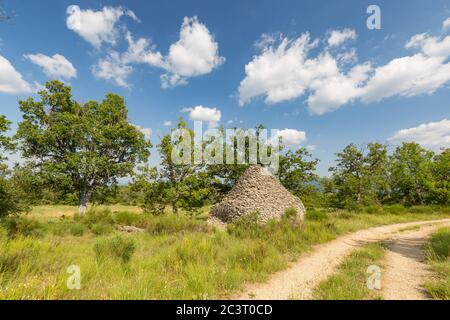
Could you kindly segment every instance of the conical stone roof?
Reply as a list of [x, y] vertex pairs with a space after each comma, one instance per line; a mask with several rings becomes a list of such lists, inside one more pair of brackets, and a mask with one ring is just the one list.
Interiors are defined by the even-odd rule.
[[253, 165], [247, 169], [232, 189], [221, 202], [213, 206], [210, 214], [213, 219], [218, 219], [223, 222], [227, 223], [241, 216], [258, 211], [263, 222], [273, 218], [279, 219], [285, 212], [289, 208], [295, 208], [299, 218], [303, 218], [305, 211], [304, 206], [299, 198], [293, 195], [281, 184], [277, 178], [264, 168], [258, 165]]

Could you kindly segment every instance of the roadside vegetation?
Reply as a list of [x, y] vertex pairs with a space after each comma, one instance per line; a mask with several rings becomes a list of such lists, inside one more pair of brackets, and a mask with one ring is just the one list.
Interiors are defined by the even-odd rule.
[[434, 279], [425, 285], [430, 295], [435, 299], [450, 300], [450, 228], [442, 228], [432, 235], [427, 248], [428, 263], [430, 264], [435, 275]]
[[[272, 273], [285, 268], [302, 253], [310, 249], [313, 245], [326, 242], [344, 233], [377, 225], [417, 220], [445, 218], [449, 216], [449, 209], [436, 207], [433, 213], [371, 213], [342, 211], [311, 211], [304, 222], [297, 221], [294, 212], [287, 212], [281, 222], [271, 221], [265, 225], [257, 224], [257, 214], [237, 221], [224, 230], [217, 230], [206, 224], [205, 217], [193, 217], [183, 214], [165, 214], [156, 216], [143, 213], [120, 211], [113, 212], [108, 209], [90, 210], [83, 216], [65, 216], [36, 219], [34, 215], [5, 220], [0, 228], [0, 299], [186, 299], [223, 298], [239, 290], [245, 283], [263, 281]], [[66, 282], [69, 276], [66, 269], [72, 265], [79, 265], [81, 272], [81, 290], [67, 290]], [[130, 233], [119, 231], [121, 226], [134, 226], [142, 232]]]
[[327, 279], [319, 284], [314, 291], [313, 295], [315, 299], [324, 300], [355, 300], [382, 299], [378, 291], [374, 289], [370, 290], [367, 285], [367, 280], [369, 276], [367, 272], [368, 267], [372, 265], [381, 266], [381, 261], [384, 254], [383, 247], [379, 244], [370, 244], [364, 247], [354, 250], [340, 265], [335, 273]]

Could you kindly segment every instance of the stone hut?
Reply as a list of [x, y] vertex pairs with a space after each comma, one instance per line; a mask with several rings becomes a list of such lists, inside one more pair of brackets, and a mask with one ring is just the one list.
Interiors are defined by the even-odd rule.
[[300, 219], [304, 217], [305, 208], [300, 199], [292, 194], [280, 183], [278, 179], [274, 176], [266, 169], [258, 165], [253, 165], [247, 169], [232, 189], [221, 202], [212, 207], [210, 215], [212, 220], [224, 223], [228, 223], [241, 216], [258, 211], [263, 222], [273, 218], [278, 219], [284, 214], [286, 209], [291, 208], [295, 208]]

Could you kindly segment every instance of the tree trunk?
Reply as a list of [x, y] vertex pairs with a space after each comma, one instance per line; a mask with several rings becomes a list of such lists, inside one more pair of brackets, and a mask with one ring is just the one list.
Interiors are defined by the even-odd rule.
[[88, 204], [92, 196], [93, 191], [92, 189], [88, 189], [88, 190], [81, 192], [80, 191], [79, 202], [78, 213], [79, 215], [83, 215], [85, 214], [87, 210]]
[[178, 209], [176, 205], [176, 202], [173, 202], [172, 205], [172, 211], [175, 215], [176, 214], [178, 213]]

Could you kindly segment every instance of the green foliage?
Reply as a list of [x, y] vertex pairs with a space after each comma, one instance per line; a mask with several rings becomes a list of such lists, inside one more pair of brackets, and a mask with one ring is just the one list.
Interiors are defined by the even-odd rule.
[[260, 226], [260, 216], [259, 212], [253, 212], [246, 215], [240, 217], [227, 225], [227, 231], [231, 234], [240, 237], [258, 237], [261, 231]]
[[[278, 221], [270, 221], [265, 225], [255, 225], [258, 231], [249, 236], [245, 234], [239, 236], [207, 227], [206, 222], [188, 218], [182, 214], [157, 216], [143, 215], [145, 223], [160, 222], [156, 232], [128, 235], [116, 232], [135, 241], [136, 249], [128, 263], [122, 268], [123, 260], [111, 250], [99, 249], [98, 259], [94, 249], [95, 243], [112, 239], [114, 235], [98, 236], [91, 234], [81, 237], [68, 236], [63, 239], [53, 233], [60, 223], [65, 231], [75, 221], [70, 217], [43, 221], [45, 236], [40, 238], [18, 237], [6, 241], [6, 230], [0, 226], [0, 277], [2, 282], [1, 299], [178, 299], [225, 298], [241, 289], [246, 283], [266, 281], [271, 274], [288, 266], [290, 262], [316, 244], [323, 243], [343, 234], [382, 224], [449, 217], [437, 211], [433, 214], [406, 214], [398, 215], [382, 214], [378, 215], [356, 212], [343, 219], [341, 210], [328, 212], [330, 219], [323, 221], [306, 220], [300, 223], [292, 219], [282, 219]], [[82, 290], [66, 290], [67, 266], [74, 264], [80, 265], [82, 272]], [[187, 220], [181, 224], [179, 218]]]
[[373, 205], [365, 206], [364, 211], [370, 214], [382, 214], [384, 211], [383, 206], [376, 204]]
[[114, 222], [120, 225], [137, 226], [141, 226], [145, 224], [144, 216], [141, 214], [134, 213], [126, 211], [119, 211], [114, 214]]
[[96, 235], [102, 235], [111, 233], [114, 229], [113, 228], [110, 224], [102, 223], [96, 223], [91, 226], [91, 232]]
[[434, 279], [425, 284], [425, 286], [431, 296], [435, 299], [450, 300], [450, 227], [439, 229], [435, 234], [433, 234], [429, 242], [427, 252], [428, 262], [431, 266], [435, 274]]
[[399, 204], [394, 204], [396, 205], [388, 205], [383, 207], [384, 211], [391, 214], [401, 214], [406, 212], [407, 210], [404, 206]]
[[322, 180], [323, 190], [325, 196], [322, 204], [328, 204], [334, 207], [357, 210], [362, 206], [373, 206], [378, 207], [382, 204], [402, 204], [408, 206], [430, 204], [448, 204], [450, 200], [450, 186], [449, 182], [450, 158], [448, 149], [443, 150], [441, 154], [437, 155], [430, 151], [426, 150], [416, 143], [412, 142], [402, 144], [389, 156], [385, 145], [377, 143], [370, 143], [366, 145], [367, 152], [364, 152], [364, 148], [358, 148], [352, 144], [348, 146], [341, 152], [337, 154], [337, 166], [330, 168], [332, 175], [332, 180]]
[[39, 237], [43, 235], [43, 225], [36, 220], [20, 216], [15, 216], [11, 217], [4, 218], [1, 222], [2, 225], [6, 230], [9, 238], [14, 238], [19, 236], [30, 237]]
[[203, 221], [199, 221], [195, 219], [182, 215], [168, 214], [159, 216], [155, 216], [150, 219], [146, 220], [146, 229], [149, 234], [156, 235], [171, 234], [178, 233], [201, 232], [206, 232], [212, 230]]
[[386, 146], [378, 143], [369, 143], [367, 146], [368, 152], [365, 152], [352, 143], [341, 152], [337, 154], [337, 166], [329, 169], [332, 174], [332, 185], [328, 186], [329, 191], [334, 194], [333, 201], [333, 206], [342, 208], [355, 209], [361, 205], [368, 205], [381, 202], [388, 196], [388, 185], [386, 181], [388, 174], [387, 167], [388, 159]]
[[107, 224], [111, 225], [114, 224], [114, 218], [113, 214], [110, 209], [102, 209], [100, 210], [93, 208], [86, 212], [86, 214], [82, 215], [77, 215], [74, 217], [76, 222], [77, 221], [89, 227], [90, 228], [95, 224], [99, 223], [103, 224]]
[[80, 223], [71, 223], [71, 224], [67, 226], [70, 234], [74, 236], [81, 236], [85, 234], [85, 233], [88, 229], [86, 226]]
[[15, 145], [13, 143], [10, 137], [4, 135], [4, 133], [8, 131], [10, 129], [11, 121], [7, 120], [5, 116], [1, 115], [0, 116], [0, 162], [4, 160], [5, 160], [5, 158], [3, 154], [4, 151], [9, 151], [14, 150]]
[[61, 181], [68, 183], [78, 192], [80, 205], [85, 206], [89, 201], [95, 189], [116, 182], [117, 178], [132, 174], [135, 163], [147, 160], [151, 145], [140, 131], [129, 122], [124, 99], [117, 95], [109, 93], [101, 103], [92, 101], [82, 104], [73, 100], [70, 87], [58, 81], [51, 81], [46, 83], [46, 89], [39, 92], [40, 101], [36, 101], [32, 98], [19, 101], [20, 109], [23, 114], [23, 120], [19, 125], [16, 136], [20, 141], [21, 150], [24, 157], [31, 159], [37, 159], [36, 163], [47, 180], [57, 184]]
[[4, 117], [0, 115], [0, 219], [18, 212], [28, 210], [28, 204], [22, 196], [20, 189], [9, 180], [9, 171], [3, 163], [6, 158], [4, 152], [14, 150], [15, 146], [11, 138], [4, 134], [9, 130], [11, 122]]
[[167, 182], [162, 180], [156, 167], [143, 166], [139, 168], [139, 174], [135, 175], [134, 180], [131, 186], [132, 190], [143, 192], [143, 198], [141, 204], [142, 209], [147, 213], [155, 215], [163, 214], [166, 206], [170, 204], [168, 193], [169, 186]]
[[307, 210], [305, 215], [307, 220], [323, 221], [328, 219], [329, 218], [328, 214], [324, 211], [314, 210], [315, 209], [310, 209], [308, 210]]
[[434, 182], [432, 172], [432, 166], [433, 152], [426, 150], [416, 143], [412, 142], [410, 143], [404, 143], [396, 149], [391, 158], [391, 177], [392, 199], [396, 202], [402, 202], [408, 205], [429, 203], [434, 190]]
[[431, 259], [443, 261], [447, 260], [450, 256], [450, 228], [444, 228], [432, 235], [429, 244], [429, 253]]
[[306, 148], [301, 148], [294, 151], [288, 150], [285, 154], [281, 154], [279, 160], [279, 168], [277, 175], [280, 181], [289, 191], [303, 199], [318, 191], [317, 187], [314, 183], [319, 179], [315, 172], [319, 159], [310, 159], [311, 155]]
[[446, 148], [441, 154], [435, 156], [434, 161], [432, 168], [432, 173], [435, 181], [434, 190], [434, 199], [437, 203], [450, 205], [450, 148]]
[[293, 220], [291, 219], [296, 219], [298, 217], [297, 214], [297, 210], [294, 208], [287, 208], [284, 213], [282, 217], [282, 219]]
[[94, 251], [98, 260], [101, 261], [108, 257], [120, 259], [124, 263], [128, 263], [130, 260], [136, 249], [136, 245], [134, 240], [132, 238], [117, 235], [109, 238], [98, 239], [94, 245]]

